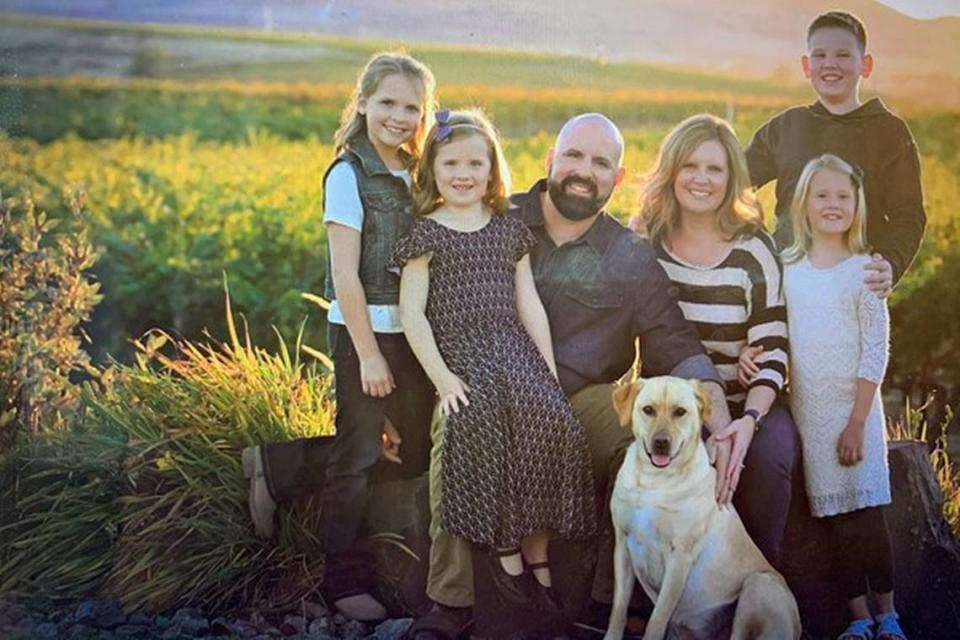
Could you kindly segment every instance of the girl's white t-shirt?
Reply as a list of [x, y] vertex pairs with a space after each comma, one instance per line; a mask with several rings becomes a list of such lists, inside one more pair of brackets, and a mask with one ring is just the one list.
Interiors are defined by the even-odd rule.
[[[362, 233], [364, 214], [356, 176], [351, 165], [346, 162], [339, 162], [329, 171], [324, 185], [325, 205], [323, 220], [325, 224], [334, 223], [343, 225]], [[372, 328], [375, 333], [402, 333], [403, 329], [399, 319], [399, 305], [367, 305]], [[333, 300], [327, 316], [328, 322], [340, 325], [346, 325], [338, 300]], [[390, 173], [403, 179], [409, 188], [411, 184], [411, 178], [408, 170], [397, 170]]]

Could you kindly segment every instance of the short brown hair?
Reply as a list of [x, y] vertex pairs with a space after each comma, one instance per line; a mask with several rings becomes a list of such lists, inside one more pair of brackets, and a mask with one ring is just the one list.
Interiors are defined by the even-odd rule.
[[858, 17], [851, 13], [845, 11], [833, 10], [819, 15], [812, 21], [807, 31], [807, 41], [809, 41], [815, 31], [825, 28], [839, 28], [847, 31], [855, 37], [862, 55], [866, 52], [867, 36], [865, 25]]

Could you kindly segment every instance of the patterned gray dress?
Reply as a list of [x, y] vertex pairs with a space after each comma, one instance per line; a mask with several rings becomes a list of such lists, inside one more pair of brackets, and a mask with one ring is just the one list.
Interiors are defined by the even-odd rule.
[[441, 522], [445, 530], [478, 544], [514, 547], [527, 535], [547, 529], [559, 538], [579, 538], [595, 533], [596, 519], [590, 461], [585, 433], [556, 379], [518, 317], [515, 293], [516, 264], [537, 240], [521, 221], [508, 216], [494, 216], [484, 228], [471, 232], [456, 231], [427, 218], [419, 218], [395, 251], [399, 264], [425, 254], [432, 254], [429, 266], [430, 281], [426, 311], [440, 351], [449, 369], [468, 385], [470, 404], [448, 418], [441, 460]]

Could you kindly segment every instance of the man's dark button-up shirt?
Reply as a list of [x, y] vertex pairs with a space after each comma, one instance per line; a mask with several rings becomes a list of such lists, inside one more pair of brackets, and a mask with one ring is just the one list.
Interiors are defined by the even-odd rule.
[[549, 319], [560, 383], [568, 397], [591, 384], [614, 382], [627, 372], [635, 358], [634, 340], [640, 338], [643, 375], [650, 376], [670, 374], [682, 377], [719, 381], [720, 377], [703, 348], [694, 327], [687, 322], [678, 306], [673, 286], [649, 244], [603, 211], [587, 232], [575, 241], [556, 246], [545, 229], [541, 198], [547, 183], [542, 179], [527, 193], [515, 194], [511, 199], [511, 213], [523, 221], [539, 240], [531, 252], [531, 264], [537, 288]]

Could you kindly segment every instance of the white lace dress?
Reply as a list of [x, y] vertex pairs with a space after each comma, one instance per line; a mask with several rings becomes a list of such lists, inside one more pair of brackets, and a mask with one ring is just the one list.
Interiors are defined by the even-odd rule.
[[839, 464], [837, 442], [850, 417], [854, 402], [858, 377], [880, 383], [884, 375], [888, 357], [889, 317], [886, 304], [863, 286], [864, 268], [869, 256], [856, 255], [829, 269], [816, 269], [806, 259], [786, 266], [784, 280], [790, 349], [790, 407], [801, 435], [806, 482], [813, 516], [824, 517], [891, 502], [884, 415], [878, 386], [865, 426], [865, 458], [856, 466], [844, 467]]

